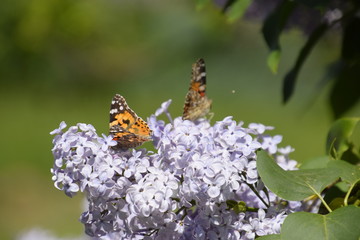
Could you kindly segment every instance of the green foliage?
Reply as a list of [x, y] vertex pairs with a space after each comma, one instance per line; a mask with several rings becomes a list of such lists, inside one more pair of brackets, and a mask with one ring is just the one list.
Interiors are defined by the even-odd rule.
[[326, 215], [322, 215], [304, 212], [300, 212], [289, 215], [285, 220], [282, 227], [280, 236], [282, 240], [295, 240], [299, 239], [300, 240], [306, 239], [311, 240], [358, 240], [360, 233], [359, 223], [360, 215], [360, 208], [353, 206], [340, 208]]
[[360, 181], [360, 166], [353, 165], [348, 163], [344, 161], [338, 160], [334, 160], [329, 162], [328, 167], [333, 169], [338, 172], [335, 174], [338, 176], [344, 181], [352, 185], [354, 185], [358, 182]]
[[325, 187], [334, 182], [338, 177], [337, 170], [332, 168], [310, 169], [291, 171], [286, 171], [279, 167], [273, 159], [263, 150], [258, 152], [257, 164], [258, 172], [266, 186], [277, 195], [287, 200], [300, 201], [315, 194], [318, 195], [325, 189]]
[[360, 163], [360, 118], [344, 118], [336, 121], [330, 129], [327, 137], [326, 150], [327, 152], [332, 158], [345, 160], [354, 163]]
[[[324, 216], [324, 215], [303, 212], [292, 213], [286, 219], [282, 227], [281, 232], [280, 239], [304, 239], [304, 235], [308, 239], [357, 239], [360, 235], [360, 231], [357, 219], [360, 219], [360, 208], [355, 206], [347, 206], [350, 194], [355, 186], [360, 180], [360, 167], [352, 165], [346, 162], [339, 160], [331, 160], [326, 168], [291, 171], [283, 171], [268, 154], [263, 150], [258, 152], [257, 165], [259, 173], [264, 183], [269, 189], [282, 198], [289, 200], [302, 200], [314, 194], [318, 196], [330, 213]], [[351, 184], [345, 198], [338, 197], [333, 199], [329, 207], [324, 201], [321, 196], [321, 192], [336, 179], [340, 177], [344, 181]], [[358, 193], [356, 198], [350, 201], [358, 205], [359, 194]], [[275, 235], [270, 238], [277, 239]], [[262, 240], [268, 238], [258, 238]]]
[[321, 168], [325, 168], [330, 160], [329, 156], [325, 155], [326, 156], [323, 156], [312, 158], [301, 164], [300, 167], [302, 169], [308, 169]]
[[268, 48], [272, 51], [281, 49], [279, 39], [289, 17], [296, 6], [296, 2], [294, 1], [281, 1], [279, 5], [274, 10], [265, 20], [263, 24], [262, 31], [265, 42], [266, 41]]
[[287, 73], [284, 79], [283, 86], [283, 100], [285, 104], [288, 100], [289, 100], [292, 95], [295, 88], [295, 84], [297, 79], [298, 74], [313, 48], [323, 34], [324, 34], [328, 27], [327, 24], [322, 24], [317, 27], [309, 37], [307, 41], [301, 50], [292, 69]]
[[281, 234], [261, 237], [257, 240], [301, 240], [305, 239], [310, 240], [358, 240], [360, 235], [360, 231], [358, 219], [360, 219], [360, 208], [353, 206], [348, 206], [336, 210], [326, 215], [322, 215], [304, 212], [299, 212], [291, 214], [285, 219], [281, 230]]
[[242, 212], [245, 212], [249, 209], [246, 206], [245, 202], [241, 201], [238, 202], [233, 200], [229, 200], [226, 202], [228, 207], [234, 211], [234, 212], [238, 214]]
[[[360, 97], [359, 90], [360, 62], [359, 60], [353, 61], [347, 61], [343, 59], [340, 59], [340, 66], [336, 70], [337, 75], [335, 75], [333, 80], [335, 81], [330, 93], [330, 105], [332, 109], [334, 118], [338, 118], [351, 109], [355, 104], [359, 102]], [[360, 28], [356, 31], [360, 33]]]
[[275, 50], [271, 51], [268, 57], [267, 62], [268, 66], [273, 73], [276, 74], [278, 71], [278, 69], [280, 58], [281, 53], [280, 50]]
[[196, 9], [199, 10], [203, 9], [204, 7], [210, 3], [210, 0], [196, 0]]
[[[262, 30], [263, 37], [270, 51], [267, 61], [267, 64], [272, 73], [276, 74], [278, 67], [281, 49], [280, 38], [285, 28], [290, 28], [300, 23], [299, 18], [307, 18], [317, 14], [321, 21], [314, 17], [315, 22], [310, 23], [312, 26], [316, 26], [309, 35], [306, 24], [302, 27], [308, 36], [306, 41], [299, 53], [293, 67], [288, 71], [283, 80], [283, 102], [287, 103], [294, 93], [298, 76], [304, 64], [309, 57], [314, 47], [325, 35], [331, 29], [336, 25], [336, 29], [332, 34], [342, 33], [341, 55], [335, 63], [341, 64], [332, 64], [327, 70], [325, 79], [335, 81], [330, 93], [329, 102], [335, 119], [339, 118], [357, 104], [360, 100], [358, 77], [360, 74], [360, 18], [356, 15], [360, 9], [360, 4], [356, 1], [347, 0], [341, 5], [334, 5], [333, 1], [327, 0], [318, 0], [314, 1], [308, 0], [281, 0], [278, 4], [267, 16], [263, 23]], [[242, 0], [227, 0], [224, 9], [229, 13], [235, 10], [238, 3], [242, 2]], [[336, 10], [340, 11], [340, 15], [329, 17]], [[268, 4], [264, 4], [263, 8], [258, 6], [264, 12]], [[322, 84], [317, 87], [326, 88], [325, 84]], [[243, 10], [237, 16], [242, 16]], [[334, 6], [338, 7], [334, 11]], [[339, 27], [343, 30], [339, 32]], [[238, 18], [231, 18], [234, 20]]]
[[227, 17], [229, 22], [233, 22], [237, 20], [242, 17], [246, 10], [249, 5], [250, 5], [251, 1], [252, 0], [236, 0], [238, 1], [233, 1], [233, 4], [231, 4], [231, 9], [230, 7], [228, 12], [227, 10]]
[[[340, 119], [334, 123], [329, 132], [327, 144], [328, 151], [332, 156], [333, 160], [330, 160], [330, 156], [315, 159], [313, 164], [303, 164], [303, 169], [294, 171], [286, 171], [279, 167], [273, 159], [263, 150], [259, 151], [257, 155], [257, 166], [260, 177], [266, 186], [277, 195], [287, 200], [303, 200], [314, 194], [321, 200], [323, 205], [329, 213], [325, 215], [303, 212], [292, 213], [285, 220], [281, 229], [281, 234], [275, 236], [258, 238], [262, 240], [265, 239], [326, 239], [331, 240], [344, 239], [358, 239], [360, 235], [360, 231], [358, 219], [360, 219], [360, 166], [338, 159], [344, 159], [346, 152], [351, 151], [356, 158], [359, 154], [359, 119]], [[319, 212], [323, 212], [322, 207]]]

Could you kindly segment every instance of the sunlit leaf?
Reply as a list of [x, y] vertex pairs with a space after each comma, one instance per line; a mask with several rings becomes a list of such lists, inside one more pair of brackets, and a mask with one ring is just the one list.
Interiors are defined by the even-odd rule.
[[251, 0], [238, 0], [232, 4], [231, 7], [228, 7], [227, 16], [227, 18], [229, 22], [233, 22], [242, 17], [244, 13], [250, 4], [251, 2]]
[[279, 51], [281, 50], [272, 50], [268, 56], [267, 61], [268, 66], [272, 72], [272, 73], [276, 74], [278, 71], [278, 67], [280, 59], [281, 52]]
[[315, 213], [299, 212], [290, 214], [285, 220], [282, 226], [281, 233], [281, 239], [284, 240], [305, 240], [303, 239], [312, 240], [358, 240], [360, 235], [359, 218], [360, 220], [360, 208], [353, 206], [348, 206], [346, 207], [342, 207], [326, 215], [314, 214]]
[[284, 199], [297, 201], [302, 200], [317, 193], [318, 195], [327, 186], [334, 182], [338, 177], [336, 173], [336, 169], [330, 168], [310, 169], [291, 171], [286, 171], [276, 164], [276, 162], [264, 151], [262, 150], [257, 153], [257, 168], [260, 176], [265, 185], [274, 193]]
[[316, 28], [309, 37], [307, 41], [301, 50], [292, 69], [287, 73], [284, 79], [283, 86], [283, 102], [285, 103], [289, 100], [292, 95], [294, 90], [297, 77], [300, 70], [311, 51], [312, 49], [318, 41], [328, 28], [327, 24], [323, 23]]

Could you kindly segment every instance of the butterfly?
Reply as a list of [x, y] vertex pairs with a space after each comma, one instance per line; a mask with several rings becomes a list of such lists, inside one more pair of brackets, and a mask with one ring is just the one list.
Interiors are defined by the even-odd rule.
[[185, 120], [189, 120], [194, 121], [202, 117], [206, 116], [209, 112], [212, 104], [212, 100], [207, 98], [206, 93], [206, 76], [205, 61], [202, 59], [198, 59], [192, 66], [192, 75], [190, 85], [185, 101], [183, 114], [182, 119]]
[[151, 141], [152, 140], [151, 136], [152, 132], [146, 122], [142, 118], [138, 117], [136, 113], [130, 108], [126, 102], [124, 97], [118, 94], [113, 97], [111, 104], [110, 113], [110, 133], [113, 137], [113, 140], [117, 141], [117, 145], [113, 148], [124, 148], [124, 149], [137, 147], [147, 141]]

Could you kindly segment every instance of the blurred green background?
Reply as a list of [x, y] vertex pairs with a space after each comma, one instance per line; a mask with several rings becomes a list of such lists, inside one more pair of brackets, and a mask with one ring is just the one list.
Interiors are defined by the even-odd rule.
[[[340, 40], [336, 33], [329, 33], [315, 49], [301, 73], [294, 98], [285, 107], [281, 103], [281, 79], [293, 64], [304, 39], [299, 31], [288, 32], [282, 39], [283, 53], [278, 76], [272, 75], [266, 65], [267, 49], [260, 33], [261, 23], [242, 21], [230, 24], [213, 4], [200, 11], [196, 10], [193, 0], [155, 1], [47, 0], [3, 0], [0, 10], [0, 75], [1, 137], [0, 184], [1, 189], [0, 208], [0, 239], [13, 239], [19, 232], [35, 227], [47, 229], [59, 236], [76, 236], [82, 234], [83, 228], [78, 219], [81, 213], [82, 195], [71, 199], [53, 187], [50, 171], [53, 161], [51, 151], [53, 138], [48, 134], [64, 120], [69, 126], [81, 122], [93, 124], [99, 133], [107, 133], [110, 101], [116, 92], [126, 97], [128, 104], [144, 119], [156, 110], [162, 102], [171, 98], [173, 102], [170, 108], [173, 117], [181, 115], [184, 100], [190, 80], [191, 65], [199, 57], [206, 59], [208, 78], [208, 95], [213, 101], [214, 122], [230, 115], [237, 121], [254, 122], [275, 126], [273, 133], [284, 135], [283, 146], [290, 145], [296, 149], [292, 157], [300, 162], [324, 154], [327, 130], [332, 122], [325, 92], [316, 91], [316, 81], [321, 79], [326, 65], [334, 60], [339, 54], [338, 44]], [[359, 115], [360, 110], [358, 106], [347, 115]]]

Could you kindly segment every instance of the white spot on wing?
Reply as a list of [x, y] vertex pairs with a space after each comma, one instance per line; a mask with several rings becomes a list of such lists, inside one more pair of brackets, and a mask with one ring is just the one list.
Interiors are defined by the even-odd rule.
[[110, 112], [110, 114], [113, 114], [118, 112], [118, 110], [116, 109], [111, 109]]

